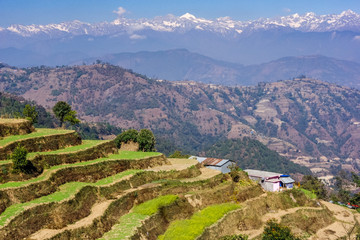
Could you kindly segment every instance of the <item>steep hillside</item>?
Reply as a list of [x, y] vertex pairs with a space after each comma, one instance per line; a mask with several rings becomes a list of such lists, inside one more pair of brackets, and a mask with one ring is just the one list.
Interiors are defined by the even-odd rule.
[[101, 57], [93, 58], [77, 62], [77, 64], [85, 63], [90, 64], [94, 63], [97, 59], [122, 67], [130, 69], [145, 75], [157, 78], [175, 81], [176, 80], [189, 80], [199, 82], [233, 86], [236, 85], [255, 85], [260, 82], [273, 82], [283, 79], [290, 79], [302, 75], [336, 84], [360, 89], [360, 63], [336, 59], [319, 55], [292, 57], [286, 57], [261, 64], [244, 66], [244, 65], [220, 61], [183, 49], [176, 49], [166, 51], [129, 53], [109, 54]]
[[[262, 233], [268, 219], [275, 219], [291, 229], [292, 233], [303, 238], [316, 238], [347, 236], [353, 240], [359, 228], [357, 220], [360, 216], [357, 211], [308, 197], [301, 189], [284, 189], [280, 192], [265, 192], [259, 184], [249, 179], [245, 172], [232, 170], [231, 174], [223, 174], [217, 170], [206, 168], [193, 159], [166, 159], [164, 155], [158, 152], [143, 152], [119, 151], [115, 146], [114, 141], [83, 141], [72, 131], [36, 128], [34, 132], [22, 135], [10, 135], [1, 140], [0, 145], [5, 146], [28, 142], [24, 147], [32, 153], [24, 157], [41, 171], [36, 174], [14, 172], [14, 164], [0, 156], [2, 168], [0, 187], [0, 239], [147, 239], [151, 240], [220, 239], [225, 235], [246, 234], [252, 239], [257, 239]], [[65, 138], [75, 141], [69, 144]], [[47, 133], [47, 139], [41, 142]]]
[[[162, 136], [176, 145], [195, 153], [205, 145], [214, 143], [221, 138], [235, 138], [250, 136], [260, 141], [272, 149], [294, 158], [304, 156], [302, 163], [314, 162], [329, 170], [331, 164], [334, 168], [341, 167], [354, 171], [358, 170], [360, 129], [360, 91], [310, 79], [297, 79], [257, 85], [253, 87], [230, 87], [210, 85], [192, 82], [178, 82], [156, 81], [111, 65], [103, 64], [96, 64], [89, 66], [84, 66], [49, 68], [45, 67], [39, 68], [13, 69], [5, 67], [0, 69], [0, 90], [24, 96], [46, 106], [52, 106], [59, 100], [68, 101], [84, 120], [100, 122], [105, 121], [122, 128], [151, 128], [158, 136]], [[319, 158], [324, 155], [328, 158]]]

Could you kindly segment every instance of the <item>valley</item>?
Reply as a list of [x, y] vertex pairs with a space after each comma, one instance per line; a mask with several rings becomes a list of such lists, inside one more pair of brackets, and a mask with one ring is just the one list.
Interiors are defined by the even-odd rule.
[[102, 63], [94, 65], [67, 67], [16, 68], [4, 67], [0, 68], [0, 90], [23, 96], [49, 108], [59, 101], [68, 101], [78, 113], [80, 118], [89, 122], [100, 122], [105, 121], [124, 129], [133, 128], [150, 128], [159, 137], [158, 149], [169, 154], [163, 144], [170, 144], [174, 150], [179, 149], [194, 154], [204, 151], [219, 140], [249, 137], [262, 143], [294, 162], [308, 167], [320, 177], [330, 177], [342, 169], [355, 172], [359, 171], [360, 112], [359, 108], [360, 94], [357, 90], [307, 78], [300, 78], [270, 83], [262, 83], [252, 87], [231, 87], [186, 81], [174, 82], [151, 79], [116, 66]]

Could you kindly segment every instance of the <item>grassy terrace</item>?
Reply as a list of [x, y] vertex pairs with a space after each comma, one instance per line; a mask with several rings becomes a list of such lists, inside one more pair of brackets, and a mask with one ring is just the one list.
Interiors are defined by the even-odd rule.
[[180, 220], [175, 221], [171, 223], [164, 235], [159, 236], [159, 240], [165, 240], [169, 239], [174, 240], [191, 240], [195, 239], [202, 234], [205, 228], [210, 226], [220, 220], [224, 215], [233, 210], [240, 208], [240, 205], [232, 203], [225, 203], [223, 204], [213, 205], [205, 208], [202, 210], [194, 214], [190, 219]]
[[317, 197], [318, 196], [314, 193], [308, 190], [302, 188], [298, 188], [310, 199], [316, 199]]
[[5, 137], [0, 140], [0, 147], [2, 147], [10, 143], [21, 140], [26, 139], [40, 137], [46, 136], [59, 134], [63, 134], [73, 132], [73, 130], [53, 129], [41, 128], [37, 128], [36, 131], [29, 134], [23, 135], [16, 135]]
[[104, 235], [101, 239], [105, 240], [106, 239], [125, 239], [129, 238], [142, 223], [146, 218], [158, 212], [161, 207], [169, 205], [176, 201], [179, 197], [175, 195], [164, 195], [166, 196], [161, 196], [143, 203], [133, 208], [130, 213], [125, 215], [121, 217], [118, 224], [114, 225], [110, 231], [104, 234]]
[[144, 170], [128, 170], [118, 174], [101, 179], [95, 183], [77, 182], [71, 182], [60, 186], [58, 191], [52, 194], [38, 198], [34, 200], [25, 203], [21, 203], [12, 205], [5, 210], [0, 216], [0, 227], [4, 226], [4, 225], [11, 217], [15, 216], [23, 211], [27, 208], [38, 204], [42, 204], [54, 202], [58, 202], [69, 199], [75, 196], [76, 193], [80, 191], [83, 187], [88, 186], [95, 186], [99, 187], [113, 183], [114, 183], [120, 180], [124, 177], [143, 171]]
[[47, 155], [54, 154], [71, 153], [83, 150], [88, 149], [100, 144], [107, 142], [109, 142], [109, 140], [83, 140], [81, 145], [72, 146], [57, 150], [53, 151], [41, 152], [33, 152], [28, 154], [28, 159], [31, 159], [37, 155]]
[[107, 157], [84, 162], [81, 162], [70, 164], [57, 165], [45, 170], [44, 171], [40, 176], [25, 181], [13, 182], [9, 182], [2, 184], [0, 184], [0, 189], [2, 189], [12, 187], [20, 187], [29, 184], [45, 180], [51, 176], [51, 174], [60, 169], [71, 167], [84, 166], [111, 160], [119, 160], [126, 159], [130, 160], [141, 159], [146, 157], [157, 156], [161, 154], [162, 153], [154, 152], [137, 152], [125, 151], [121, 151], [117, 154], [112, 154]]
[[11, 160], [0, 160], [0, 165], [5, 164], [11, 163], [13, 161]]

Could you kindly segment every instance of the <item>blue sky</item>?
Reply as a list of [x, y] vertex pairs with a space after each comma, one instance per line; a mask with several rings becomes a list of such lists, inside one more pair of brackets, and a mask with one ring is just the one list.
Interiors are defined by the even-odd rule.
[[229, 16], [234, 19], [239, 20], [247, 20], [256, 19], [262, 17], [269, 17], [282, 16], [297, 13], [303, 14], [310, 11], [319, 14], [339, 13], [345, 10], [350, 9], [360, 14], [360, 0], [183, 0], [179, 1], [173, 0], [0, 0], [0, 26], [6, 27], [12, 24], [37, 24], [60, 23], [58, 22], [77, 20], [88, 22], [95, 22], [110, 21], [114, 20], [117, 16], [114, 12], [121, 6], [125, 11], [124, 16], [128, 18], [151, 18], [155, 16], [165, 15], [170, 13], [179, 16], [187, 12], [191, 13], [198, 17], [213, 19], [218, 17]]

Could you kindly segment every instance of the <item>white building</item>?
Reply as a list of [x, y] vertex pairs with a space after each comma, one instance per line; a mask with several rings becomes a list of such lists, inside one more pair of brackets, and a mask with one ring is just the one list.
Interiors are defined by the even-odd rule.
[[227, 159], [221, 159], [213, 158], [201, 157], [191, 156], [190, 159], [195, 159], [200, 163], [204, 165], [205, 167], [220, 171], [223, 173], [228, 173], [231, 171], [230, 168], [231, 165], [235, 164], [235, 162], [231, 160]]
[[249, 178], [257, 182], [267, 191], [279, 191], [282, 189], [289, 189], [293, 188], [293, 184], [295, 181], [288, 175], [277, 173], [264, 171], [249, 169], [243, 170], [248, 173]]

